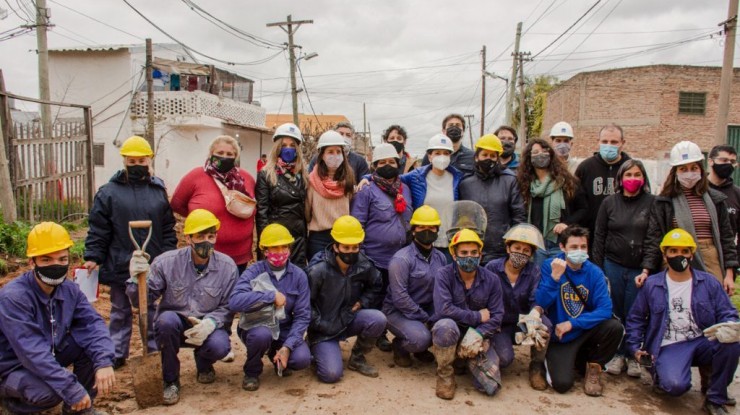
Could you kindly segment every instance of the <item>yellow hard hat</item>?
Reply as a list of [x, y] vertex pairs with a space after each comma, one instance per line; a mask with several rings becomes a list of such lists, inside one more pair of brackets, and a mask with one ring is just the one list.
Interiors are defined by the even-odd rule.
[[280, 224], [274, 223], [264, 228], [260, 236], [259, 244], [259, 248], [262, 249], [270, 247], [289, 245], [295, 241], [287, 228]]
[[74, 245], [67, 230], [60, 225], [53, 222], [43, 222], [33, 227], [28, 235], [27, 242], [27, 257], [31, 258], [67, 249]]
[[503, 148], [500, 139], [496, 135], [492, 134], [487, 134], [479, 138], [479, 139], [475, 146], [475, 150], [482, 149], [493, 151], [499, 153], [499, 154], [503, 152]]
[[686, 231], [680, 228], [675, 228], [667, 233], [664, 237], [660, 245], [660, 249], [664, 252], [666, 247], [687, 247], [691, 248], [692, 253], [696, 251], [697, 246], [692, 236]]
[[415, 210], [410, 221], [410, 225], [431, 226], [441, 226], [441, 220], [439, 215], [437, 211], [429, 205], [424, 205]]
[[536, 249], [538, 248], [544, 250], [545, 248], [544, 238], [538, 229], [533, 225], [525, 223], [520, 223], [509, 229], [503, 237], [505, 243], [520, 242], [532, 245]]
[[204, 209], [195, 209], [186, 217], [184, 224], [183, 233], [186, 235], [192, 235], [213, 227], [217, 230], [220, 228], [220, 222], [213, 213]]
[[449, 250], [452, 255], [455, 255], [454, 247], [459, 244], [464, 243], [470, 242], [478, 244], [479, 248], [482, 249], [484, 244], [476, 232], [472, 230], [468, 229], [462, 229], [455, 234], [452, 238], [449, 245]]
[[152, 149], [147, 140], [139, 136], [133, 136], [124, 141], [124, 142], [120, 149], [120, 153], [122, 156], [137, 157], [152, 157], [154, 153], [153, 153]]
[[331, 234], [332, 238], [338, 243], [348, 245], [354, 245], [362, 243], [365, 237], [365, 233], [359, 221], [355, 218], [349, 215], [345, 215], [338, 218], [334, 223], [332, 227]]

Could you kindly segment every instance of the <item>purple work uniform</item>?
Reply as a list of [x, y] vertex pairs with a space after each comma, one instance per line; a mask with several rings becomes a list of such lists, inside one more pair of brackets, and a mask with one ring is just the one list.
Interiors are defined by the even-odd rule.
[[307, 276], [303, 270], [288, 261], [283, 273], [278, 279], [265, 260], [260, 261], [247, 268], [239, 278], [229, 300], [229, 307], [233, 312], [242, 313], [252, 312], [275, 303], [275, 291], [264, 292], [252, 291], [251, 281], [262, 274], [267, 273], [276, 289], [286, 297], [285, 308], [286, 318], [280, 321], [280, 333], [277, 340], [273, 340], [271, 330], [265, 326], [258, 326], [245, 330], [237, 328], [238, 335], [247, 348], [247, 359], [244, 365], [245, 376], [255, 378], [263, 372], [262, 358], [266, 352], [271, 360], [283, 345], [290, 350], [287, 368], [293, 370], [305, 369], [310, 363], [310, 351], [303, 338], [311, 319], [310, 296]]
[[[95, 372], [100, 369], [113, 366], [114, 346], [104, 322], [74, 282], [66, 281], [56, 287], [50, 296], [43, 292], [31, 270], [7, 284], [0, 292], [0, 396], [12, 413], [33, 413], [50, 409], [63, 401], [66, 410], [83, 399], [88, 394], [93, 400], [97, 391], [93, 388], [95, 382]], [[74, 366], [72, 373], [65, 368], [70, 365]]]
[[[185, 342], [184, 332], [193, 326], [186, 318], [193, 317], [200, 319], [210, 318], [216, 323], [216, 329], [208, 337], [201, 346], [195, 347], [195, 360], [198, 373], [212, 372], [214, 363], [227, 355], [230, 350], [229, 336], [233, 315], [228, 306], [228, 301], [237, 277], [237, 268], [233, 260], [226, 255], [214, 251], [202, 273], [197, 271], [192, 260], [192, 248], [186, 247], [162, 254], [152, 262], [148, 282], [148, 301], [152, 303], [159, 299], [154, 325], [156, 339], [162, 356], [163, 380], [168, 384], [179, 380], [180, 364], [178, 354], [180, 347], [194, 347]], [[136, 284], [128, 283], [127, 292], [133, 304], [137, 306]]]
[[428, 325], [434, 309], [433, 296], [435, 280], [435, 270], [443, 267], [446, 262], [444, 255], [438, 250], [432, 249], [428, 258], [423, 256], [415, 242], [399, 251], [391, 258], [388, 271], [389, 275], [389, 282], [388, 293], [385, 298], [382, 311], [387, 316], [388, 328], [400, 342], [400, 346], [403, 352], [410, 353], [419, 353], [428, 349], [432, 343], [432, 337]]

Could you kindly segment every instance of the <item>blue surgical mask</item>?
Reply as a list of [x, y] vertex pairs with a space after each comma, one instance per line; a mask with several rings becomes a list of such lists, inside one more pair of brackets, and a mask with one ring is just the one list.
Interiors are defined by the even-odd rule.
[[617, 159], [619, 155], [619, 147], [614, 145], [606, 144], [600, 144], [599, 152], [603, 160], [610, 162]]
[[475, 271], [478, 266], [480, 261], [480, 257], [474, 257], [457, 257], [456, 262], [462, 271], [467, 272], [471, 272]]
[[286, 148], [282, 148], [280, 153], [280, 157], [284, 162], [289, 163], [291, 163], [296, 160], [297, 154], [296, 148], [288, 147], [284, 147]]
[[578, 265], [583, 264], [589, 257], [587, 251], [579, 250], [575, 250], [567, 252], [567, 259], [572, 263]]

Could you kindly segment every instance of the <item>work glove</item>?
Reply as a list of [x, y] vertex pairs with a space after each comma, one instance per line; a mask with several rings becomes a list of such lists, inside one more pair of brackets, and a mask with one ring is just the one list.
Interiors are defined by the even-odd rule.
[[542, 324], [541, 316], [537, 309], [533, 309], [526, 315], [520, 314], [518, 323], [522, 328], [524, 332], [525, 329], [528, 336], [533, 336], [538, 326]]
[[185, 338], [186, 336], [185, 342], [195, 346], [201, 346], [207, 338], [216, 328], [216, 324], [214, 320], [210, 318], [206, 318], [201, 320], [192, 316], [187, 318], [194, 326], [184, 332]]
[[132, 253], [132, 256], [129, 265], [129, 273], [131, 277], [131, 282], [138, 283], [137, 276], [142, 273], [146, 273], [147, 279], [148, 279], [150, 267], [149, 263], [150, 255], [142, 250], [137, 250]]
[[457, 351], [458, 357], [465, 359], [473, 358], [483, 351], [483, 336], [476, 329], [469, 327]]
[[704, 335], [711, 341], [716, 340], [722, 343], [733, 343], [740, 342], [740, 322], [722, 322], [714, 325], [704, 330]]

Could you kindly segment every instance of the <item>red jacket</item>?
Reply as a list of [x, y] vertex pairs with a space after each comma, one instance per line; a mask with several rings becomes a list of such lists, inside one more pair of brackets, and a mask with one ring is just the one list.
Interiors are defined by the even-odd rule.
[[[248, 219], [241, 219], [229, 213], [226, 209], [223, 195], [211, 176], [205, 173], [203, 167], [197, 167], [184, 176], [175, 190], [170, 203], [173, 211], [183, 216], [187, 216], [193, 209], [202, 208], [211, 212], [220, 220], [221, 224], [214, 249], [231, 257], [237, 265], [247, 264], [252, 258], [252, 253], [254, 222], [254, 216]], [[239, 168], [240, 173], [244, 179], [248, 196], [254, 198], [255, 180], [247, 171]]]

